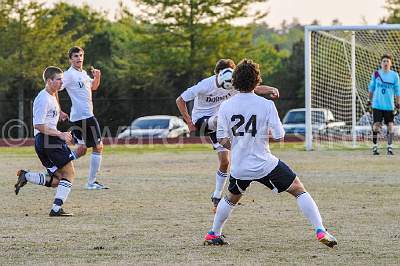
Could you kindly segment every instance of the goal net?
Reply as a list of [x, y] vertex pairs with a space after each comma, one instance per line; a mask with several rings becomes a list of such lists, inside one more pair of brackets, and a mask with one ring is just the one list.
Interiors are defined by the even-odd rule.
[[393, 70], [398, 71], [400, 66], [400, 25], [390, 25], [364, 26], [333, 26], [329, 27], [309, 26], [305, 27], [305, 51], [306, 119], [305, 137], [306, 141], [306, 149], [310, 150], [319, 145], [346, 145], [350, 147], [354, 147], [366, 141], [371, 140], [372, 134], [370, 122], [372, 117], [367, 106], [368, 92], [368, 86], [372, 73], [380, 67], [380, 59], [383, 54], [389, 54], [393, 56]]

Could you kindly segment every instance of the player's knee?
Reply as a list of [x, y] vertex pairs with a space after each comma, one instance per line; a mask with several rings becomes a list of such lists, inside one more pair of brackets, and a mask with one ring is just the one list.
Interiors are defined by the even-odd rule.
[[293, 196], [297, 196], [302, 193], [306, 191], [304, 186], [298, 177], [296, 177], [291, 185], [287, 191], [289, 193], [293, 195]]
[[93, 151], [98, 153], [102, 153], [103, 149], [103, 144], [101, 141], [100, 143], [95, 146], [94, 148], [93, 146]]
[[373, 131], [375, 132], [379, 132], [381, 127], [381, 125], [378, 121], [377, 123], [374, 123], [372, 129], [373, 127]]
[[83, 145], [79, 145], [76, 151], [77, 156], [80, 157], [85, 155], [87, 151], [87, 147]]
[[394, 124], [392, 123], [388, 123], [388, 133], [393, 133], [394, 128]]
[[60, 181], [62, 177], [61, 173], [57, 171], [57, 172], [52, 175], [54, 176], [49, 177], [50, 187], [53, 187], [54, 188], [58, 186], [59, 182]]
[[242, 196], [242, 194], [238, 194], [238, 195], [230, 193], [231, 192], [227, 192], [226, 199], [231, 203], [234, 205], [238, 203]]

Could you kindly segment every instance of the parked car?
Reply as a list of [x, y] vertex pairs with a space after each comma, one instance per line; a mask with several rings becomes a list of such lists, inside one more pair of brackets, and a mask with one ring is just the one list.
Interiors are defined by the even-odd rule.
[[[345, 122], [341, 121], [336, 121], [331, 111], [327, 109], [319, 108], [312, 108], [311, 111], [312, 123], [312, 127], [313, 133], [324, 134], [345, 134]], [[306, 108], [290, 109], [283, 119], [283, 126], [286, 134], [296, 134], [305, 135], [305, 118]]]
[[186, 123], [181, 119], [175, 116], [163, 115], [157, 115], [155, 116], [146, 116], [135, 119], [131, 124], [131, 125], [118, 135], [117, 138], [121, 139], [132, 138], [175, 138], [180, 136], [184, 136], [188, 137], [190, 133], [189, 129]]

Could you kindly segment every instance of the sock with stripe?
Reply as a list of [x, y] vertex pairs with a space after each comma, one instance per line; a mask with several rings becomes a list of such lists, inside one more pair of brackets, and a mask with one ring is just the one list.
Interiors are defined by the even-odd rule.
[[44, 173], [31, 172], [27, 172], [25, 175], [25, 177], [29, 183], [45, 186], [46, 184], [46, 174]]
[[62, 179], [59, 183], [57, 189], [53, 205], [52, 209], [56, 212], [58, 212], [63, 204], [66, 200], [67, 199], [70, 192], [71, 191], [72, 183], [65, 179]]

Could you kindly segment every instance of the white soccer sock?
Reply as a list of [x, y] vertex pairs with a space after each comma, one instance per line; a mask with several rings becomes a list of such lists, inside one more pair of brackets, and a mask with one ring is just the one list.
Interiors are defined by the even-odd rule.
[[102, 157], [102, 153], [92, 152], [90, 163], [88, 180], [88, 184], [93, 184], [96, 180], [96, 175], [100, 168]]
[[218, 170], [216, 174], [216, 177], [215, 190], [213, 194], [213, 197], [216, 198], [221, 198], [222, 194], [228, 175], [227, 173], [224, 173]]
[[313, 226], [314, 226], [315, 230], [320, 229], [326, 230], [325, 229], [323, 225], [322, 220], [322, 219], [317, 206], [315, 202], [311, 196], [308, 192], [305, 192], [297, 196], [297, 202], [299, 207], [302, 212]]
[[52, 209], [57, 212], [59, 211], [63, 203], [65, 203], [66, 200], [71, 190], [72, 184], [72, 183], [65, 179], [62, 179], [59, 183], [57, 189], [53, 205]]
[[228, 218], [232, 212], [235, 206], [234, 204], [228, 201], [228, 199], [224, 198], [219, 202], [214, 219], [213, 225], [212, 227], [212, 231], [218, 236], [222, 234], [222, 230], [225, 223]]
[[44, 173], [28, 172], [25, 175], [26, 178], [28, 182], [39, 185], [45, 186], [46, 182], [46, 177]]

